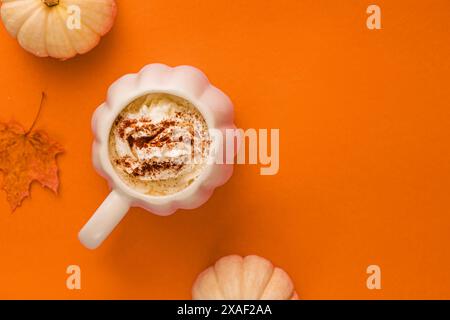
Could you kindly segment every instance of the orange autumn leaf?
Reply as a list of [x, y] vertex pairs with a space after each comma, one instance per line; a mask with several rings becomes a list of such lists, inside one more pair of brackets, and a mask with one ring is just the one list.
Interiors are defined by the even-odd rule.
[[53, 140], [43, 131], [33, 131], [34, 124], [27, 132], [20, 124], [13, 122], [8, 123], [0, 123], [0, 170], [3, 174], [2, 189], [6, 191], [8, 201], [13, 211], [20, 206], [24, 198], [29, 196], [30, 185], [34, 181], [40, 182], [42, 186], [49, 188], [56, 193], [58, 189], [59, 181], [57, 172], [56, 155], [64, 151], [62, 146]]

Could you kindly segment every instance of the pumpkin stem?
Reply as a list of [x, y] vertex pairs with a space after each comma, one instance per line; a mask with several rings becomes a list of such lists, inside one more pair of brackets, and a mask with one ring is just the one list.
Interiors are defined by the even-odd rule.
[[51, 7], [55, 6], [59, 4], [59, 0], [42, 0], [43, 3], [49, 7]]

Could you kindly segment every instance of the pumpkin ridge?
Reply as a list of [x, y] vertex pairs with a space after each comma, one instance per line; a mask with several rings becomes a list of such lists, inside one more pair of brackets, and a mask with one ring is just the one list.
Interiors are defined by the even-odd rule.
[[[274, 271], [270, 280], [272, 280], [267, 284], [269, 284], [272, 282], [273, 278], [275, 275], [275, 271], [279, 272], [278, 273], [278, 275], [282, 275], [284, 276], [278, 279], [280, 280], [284, 277], [286, 279], [282, 279], [284, 280], [289, 279], [290, 289], [289, 296], [287, 297], [291, 297], [295, 291], [295, 288], [293, 284], [292, 280], [289, 276], [285, 270], [275, 266]], [[283, 297], [284, 298], [275, 298], [284, 300], [288, 299]], [[266, 286], [266, 290], [265, 288], [264, 293], [266, 292], [267, 288]]]
[[[17, 35], [17, 39], [19, 39], [19, 37], [24, 26], [33, 18], [39, 14], [41, 10], [46, 10], [44, 9], [46, 8], [38, 7], [34, 13], [28, 17], [20, 27], [18, 30]], [[48, 55], [46, 41], [46, 37], [44, 43], [45, 49], [45, 53], [47, 57]], [[45, 11], [45, 19], [47, 20], [47, 14]], [[47, 21], [45, 21], [45, 29], [47, 28], [46, 23]]]
[[[96, 36], [100, 39], [102, 36], [97, 33], [88, 26], [86, 26], [81, 20], [80, 22], [84, 28], [88, 29], [90, 31]], [[78, 53], [76, 54], [82, 54], [85, 52], [80, 52], [76, 47], [73, 42], [70, 36], [66, 33], [66, 34], [68, 37], [73, 49]], [[61, 9], [65, 9], [67, 13], [67, 8], [64, 3], [60, 3]], [[61, 11], [59, 11], [60, 16], [63, 21], [67, 21], [61, 16]]]
[[244, 282], [243, 284], [244, 274], [244, 258], [242, 258], [241, 265], [241, 269], [239, 283], [239, 289], [240, 299], [244, 299], [243, 298], [244, 291], [243, 288]]
[[264, 285], [264, 289], [258, 294], [258, 300], [262, 299], [261, 298], [264, 294], [266, 290], [268, 285], [272, 279], [274, 274], [274, 272], [276, 268], [273, 264], [272, 266], [271, 273], [266, 282]]
[[[70, 38], [67, 33], [66, 28], [62, 28], [65, 29], [62, 31], [64, 35], [65, 40], [69, 43], [72, 50], [77, 54], [77, 51], [74, 49], [73, 44]], [[56, 14], [60, 21], [64, 24], [64, 20], [60, 13], [60, 9], [59, 11], [56, 7]], [[52, 27], [50, 26], [49, 25], [49, 20], [47, 20], [47, 28]], [[46, 39], [47, 45], [48, 43], [48, 38], [47, 38], [49, 33], [47, 32]]]
[[[84, 20], [82, 19], [81, 18], [80, 22], [83, 28], [84, 27], [88, 29], [97, 36], [99, 37], [103, 37], [103, 35], [99, 33], [98, 33], [94, 30], [89, 25], [82, 21]], [[60, 6], [64, 8], [67, 12], [68, 9], [66, 3], [60, 3]]]
[[[68, 35], [66, 30], [64, 30], [64, 33], [68, 40], [71, 45], [72, 49], [77, 53], [75, 54], [79, 54], [79, 53], [76, 49], [70, 36]], [[64, 22], [65, 20], [61, 13], [61, 10], [57, 10], [59, 16], [62, 21]], [[62, 3], [60, 3], [60, 6], [64, 6], [64, 4]], [[67, 9], [66, 7], [65, 9]]]
[[48, 14], [49, 16], [48, 12], [45, 12], [45, 22], [44, 20], [45, 36], [44, 43], [46, 55], [49, 56], [48, 51], [47, 39], [48, 31], [47, 33], [48, 27]]
[[218, 282], [218, 278], [216, 270], [215, 263], [212, 267], [213, 273], [214, 273], [214, 277], [218, 287], [223, 299], [225, 299], [225, 294], [223, 289], [219, 281]]
[[[25, 19], [21, 25], [17, 30], [16, 37], [18, 38], [19, 35], [23, 27], [27, 22], [30, 18], [31, 18], [38, 12], [39, 8], [38, 6], [37, 6], [34, 12]], [[2, 7], [4, 5], [6, 5], [2, 3]]]
[[[16, 39], [22, 27], [28, 20], [33, 14], [32, 12], [39, 9], [39, 4], [32, 2], [32, 5], [35, 7], [29, 8], [27, 9], [30, 11], [26, 11], [23, 15], [25, 17], [24, 20], [20, 26], [15, 34], [12, 34]], [[4, 6], [5, 8], [9, 8], [6, 10], [11, 10], [10, 6], [14, 8], [15, 3], [13, 2], [6, 2], [8, 3], [3, 3], [1, 4], [2, 12], [3, 13]], [[8, 28], [6, 24], [5, 26], [6, 28], [9, 33], [9, 26]], [[21, 0], [21, 2], [27, 1], [29, 0]], [[29, 15], [28, 16], [28, 17], [25, 16]], [[31, 12], [31, 16], [30, 14]]]

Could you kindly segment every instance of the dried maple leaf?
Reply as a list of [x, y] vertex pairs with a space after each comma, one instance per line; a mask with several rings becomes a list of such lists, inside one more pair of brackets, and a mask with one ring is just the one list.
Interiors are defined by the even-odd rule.
[[45, 96], [43, 92], [38, 114], [31, 127], [27, 132], [20, 124], [14, 122], [4, 123], [0, 123], [0, 170], [3, 174], [2, 188], [6, 191], [8, 201], [13, 211], [20, 206], [24, 198], [29, 196], [30, 185], [34, 181], [39, 181], [43, 186], [48, 188], [56, 193], [58, 188], [59, 182], [57, 172], [56, 155], [64, 151], [62, 147], [59, 143], [54, 141], [43, 131], [34, 131], [33, 129], [40, 112]]

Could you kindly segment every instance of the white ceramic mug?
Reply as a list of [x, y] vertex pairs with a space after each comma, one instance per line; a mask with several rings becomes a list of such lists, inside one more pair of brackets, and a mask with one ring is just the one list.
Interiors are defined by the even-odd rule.
[[[162, 64], [152, 64], [145, 67], [138, 73], [124, 76], [111, 85], [108, 91], [106, 102], [99, 106], [93, 115], [92, 126], [95, 137], [93, 148], [93, 162], [96, 169], [109, 183], [111, 192], [84, 227], [79, 231], [79, 241], [88, 248], [95, 249], [102, 243], [127, 213], [130, 207], [141, 207], [157, 215], [166, 216], [172, 214], [178, 209], [194, 209], [206, 202], [212, 194], [215, 188], [223, 184], [231, 177], [233, 169], [232, 164], [213, 162], [207, 164], [197, 179], [190, 185], [178, 193], [162, 196], [152, 196], [141, 193], [128, 186], [118, 175], [112, 165], [109, 155], [109, 137], [112, 126], [116, 118], [127, 105], [136, 99], [150, 93], [165, 93], [180, 97], [188, 101], [196, 107], [205, 119], [209, 129], [223, 132], [228, 129], [235, 129], [232, 102], [223, 92], [210, 84], [206, 76], [196, 68], [188, 66], [181, 66], [173, 68]], [[213, 139], [210, 151], [217, 153], [223, 146], [213, 144], [221, 142]], [[224, 151], [229, 155], [236, 149]]]

